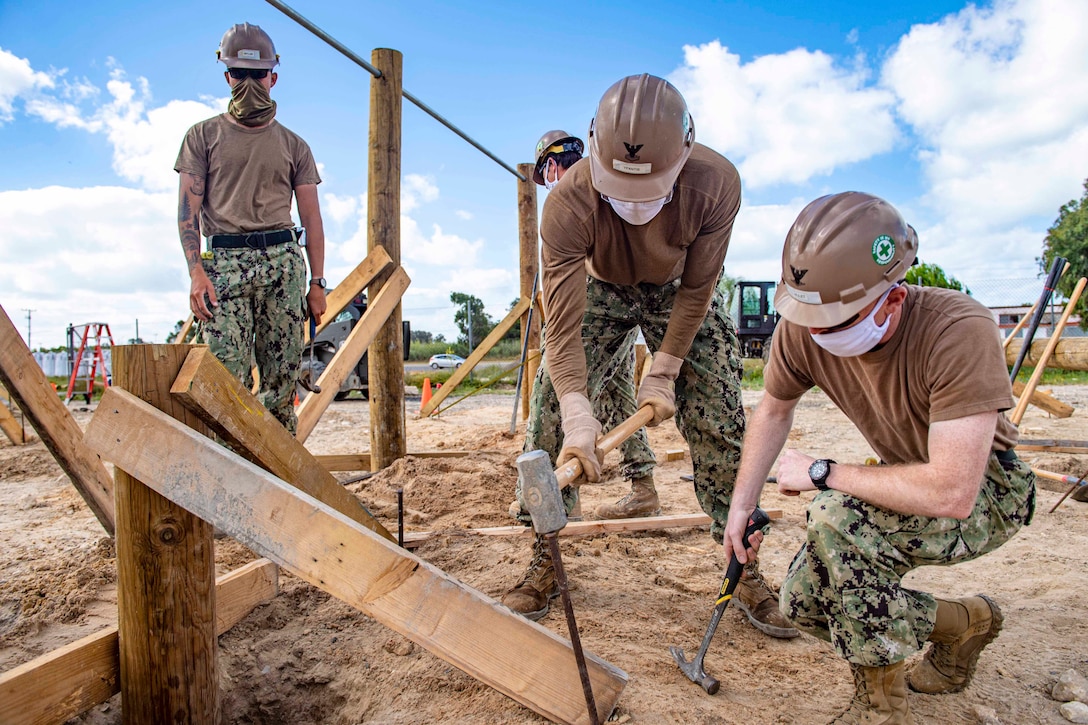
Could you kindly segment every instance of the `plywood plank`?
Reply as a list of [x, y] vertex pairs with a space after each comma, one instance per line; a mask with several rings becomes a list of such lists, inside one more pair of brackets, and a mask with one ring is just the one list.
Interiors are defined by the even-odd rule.
[[[584, 723], [589, 719], [570, 642], [512, 612], [486, 596], [197, 433], [122, 390], [111, 388], [101, 401], [86, 434], [87, 444], [106, 458], [183, 507], [295, 574], [390, 627], [463, 671], [545, 717], [559, 722]], [[589, 652], [586, 659], [601, 722], [611, 713], [627, 681], [627, 674]]]
[[334, 399], [343, 381], [359, 361], [384, 322], [397, 306], [410, 281], [403, 268], [398, 267], [392, 274], [382, 289], [370, 302], [367, 309], [317, 381], [322, 393], [309, 393], [299, 407], [297, 414], [298, 420], [296, 434], [297, 439], [304, 442], [312, 432], [321, 416]]
[[[111, 626], [0, 674], [0, 721], [8, 725], [44, 725], [64, 722], [107, 700], [119, 691], [120, 673], [117, 626]], [[255, 607], [274, 598], [278, 591], [278, 567], [268, 559], [260, 559], [218, 578], [216, 589], [217, 608], [216, 617], [217, 633], [222, 634], [239, 622]]]
[[84, 445], [80, 428], [58, 397], [4, 310], [0, 306], [0, 380], [43, 442], [107, 532], [113, 535], [115, 518], [113, 480], [97, 456]]
[[530, 302], [529, 298], [523, 297], [476, 348], [465, 361], [435, 393], [430, 402], [423, 406], [420, 412], [420, 417], [428, 417], [439, 405], [473, 369], [529, 308]]

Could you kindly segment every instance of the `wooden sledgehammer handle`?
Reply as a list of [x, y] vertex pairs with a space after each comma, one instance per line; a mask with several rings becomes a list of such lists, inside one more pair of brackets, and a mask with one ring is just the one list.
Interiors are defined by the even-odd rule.
[[[653, 409], [647, 404], [641, 408], [633, 415], [608, 432], [598, 440], [597, 447], [606, 454], [616, 448], [639, 429], [648, 424], [653, 418]], [[580, 461], [576, 458], [557, 468], [555, 472], [560, 489], [568, 486], [582, 474], [582, 466]]]

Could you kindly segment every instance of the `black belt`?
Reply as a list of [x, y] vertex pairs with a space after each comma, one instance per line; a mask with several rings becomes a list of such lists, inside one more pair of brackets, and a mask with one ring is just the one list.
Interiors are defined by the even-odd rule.
[[208, 238], [210, 248], [246, 248], [261, 249], [298, 240], [298, 231], [291, 229], [273, 231], [258, 231], [245, 234], [223, 235], [213, 235]]
[[993, 452], [1005, 470], [1010, 470], [1015, 467], [1018, 458], [1014, 450], [1011, 449], [1007, 450], [994, 450]]

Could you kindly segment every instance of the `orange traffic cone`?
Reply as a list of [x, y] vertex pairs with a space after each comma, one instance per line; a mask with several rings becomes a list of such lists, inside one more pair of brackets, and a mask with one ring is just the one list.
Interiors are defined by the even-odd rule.
[[432, 392], [431, 383], [429, 377], [424, 378], [421, 400], [420, 411], [421, 415], [423, 410], [432, 398]]

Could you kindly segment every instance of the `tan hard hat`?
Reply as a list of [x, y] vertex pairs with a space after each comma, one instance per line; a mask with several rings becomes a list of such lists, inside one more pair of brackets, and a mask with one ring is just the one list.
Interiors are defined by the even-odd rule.
[[580, 156], [584, 150], [583, 141], [562, 130], [553, 130], [545, 133], [540, 139], [535, 148], [535, 166], [533, 176], [534, 182], [539, 185], [544, 185], [542, 170], [543, 164], [550, 155], [570, 151], [576, 151]]
[[280, 62], [270, 36], [258, 26], [244, 23], [233, 25], [223, 36], [217, 54], [217, 59], [231, 68], [272, 69]]
[[878, 298], [893, 285], [902, 280], [917, 257], [918, 241], [915, 231], [889, 202], [872, 195], [859, 192], [845, 192], [819, 198], [805, 206], [786, 237], [782, 255], [782, 279], [775, 294], [775, 307], [784, 318], [799, 325], [818, 328], [833, 327], [844, 322]]
[[646, 74], [625, 77], [605, 91], [590, 127], [589, 139], [592, 180], [595, 189], [606, 196], [620, 201], [635, 202], [653, 201], [668, 196], [694, 145], [694, 126], [684, 98], [676, 88], [664, 79]]

